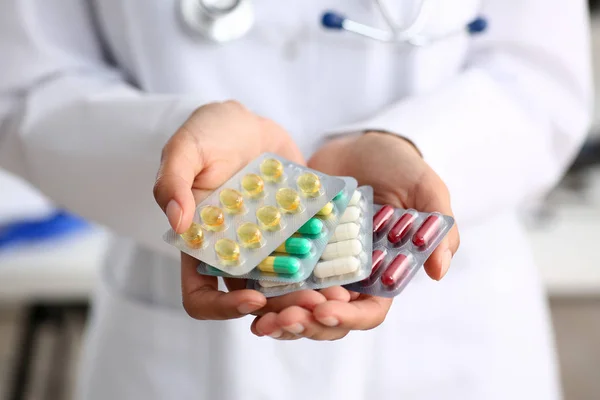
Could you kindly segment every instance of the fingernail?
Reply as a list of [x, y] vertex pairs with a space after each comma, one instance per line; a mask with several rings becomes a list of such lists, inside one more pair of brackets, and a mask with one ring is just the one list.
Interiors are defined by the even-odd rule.
[[317, 320], [322, 324], [329, 327], [335, 327], [339, 325], [339, 320], [336, 318], [332, 316], [328, 316], [330, 317], [325, 317], [318, 319]]
[[175, 231], [178, 231], [181, 222], [182, 216], [182, 210], [179, 204], [174, 200], [170, 200], [165, 210], [168, 219], [170, 224], [175, 227]]
[[290, 325], [282, 328], [285, 330], [291, 333], [296, 334], [301, 334], [305, 329], [303, 325], [299, 323], [295, 323], [297, 324]]
[[443, 253], [442, 260], [442, 266], [441, 275], [440, 279], [444, 277], [446, 274], [450, 266], [452, 258], [452, 252], [448, 249]]
[[239, 313], [244, 315], [249, 314], [261, 308], [262, 306], [261, 304], [253, 303], [244, 303], [237, 307], [237, 309]]
[[283, 333], [282, 330], [279, 329], [267, 335], [270, 337], [275, 339], [281, 337]]

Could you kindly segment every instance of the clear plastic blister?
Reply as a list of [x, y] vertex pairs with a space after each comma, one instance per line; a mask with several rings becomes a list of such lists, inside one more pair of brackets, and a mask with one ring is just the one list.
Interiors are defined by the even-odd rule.
[[395, 209], [388, 205], [375, 205], [373, 219], [373, 241], [372, 268], [370, 276], [364, 280], [344, 286], [349, 290], [365, 294], [383, 297], [393, 297], [400, 294], [454, 225], [454, 218], [437, 213], [420, 213], [414, 210]]
[[327, 246], [319, 262], [308, 279], [296, 286], [283, 284], [274, 286], [271, 282], [249, 280], [247, 287], [261, 292], [268, 297], [283, 295], [297, 290], [308, 289], [319, 289], [337, 285], [344, 285], [367, 277], [371, 270], [371, 266], [373, 199], [373, 189], [368, 186], [362, 186], [354, 193], [349, 205], [340, 220], [344, 221], [335, 226], [334, 233], [329, 239]]
[[[234, 276], [238, 278], [260, 280], [264, 282], [281, 282], [282, 284], [297, 283], [305, 280], [309, 277], [328, 243], [329, 239], [333, 234], [352, 197], [356, 190], [357, 183], [354, 178], [342, 177], [345, 183], [344, 189], [339, 193], [295, 233], [266, 258], [259, 263], [258, 267], [243, 275]], [[201, 261], [197, 269], [198, 273], [205, 275], [233, 277]]]
[[302, 290], [309, 289], [306, 285], [306, 281], [302, 281], [295, 283], [289, 283], [273, 282], [265, 281], [247, 280], [247, 289], [253, 289], [259, 291], [264, 294], [267, 298], [279, 296], [298, 291]]
[[165, 233], [163, 239], [180, 250], [232, 276], [238, 277], [247, 273], [254, 268], [344, 189], [345, 183], [342, 179], [326, 175], [291, 162], [274, 154], [264, 153], [247, 165], [197, 206], [193, 224], [185, 234], [177, 235], [172, 229]]
[[[335, 233], [330, 239], [328, 244], [307, 283], [311, 289], [318, 289], [338, 285], [344, 285], [367, 277], [371, 269], [372, 230], [373, 190], [370, 186], [362, 186], [357, 191], [360, 195], [355, 204], [348, 208], [344, 216], [349, 216], [347, 222], [341, 223], [335, 228]], [[356, 207], [359, 211], [357, 219], [352, 220], [353, 209], [351, 207]]]

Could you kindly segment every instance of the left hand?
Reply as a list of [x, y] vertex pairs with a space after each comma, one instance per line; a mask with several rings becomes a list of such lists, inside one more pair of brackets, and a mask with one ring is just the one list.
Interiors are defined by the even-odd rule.
[[[160, 168], [154, 188], [155, 199], [166, 215], [173, 230], [180, 235], [190, 227], [198, 203], [224, 183], [236, 172], [263, 152], [274, 152], [300, 164], [304, 163], [300, 150], [286, 131], [275, 122], [255, 114], [237, 101], [228, 101], [220, 103], [209, 103], [197, 108], [174, 134], [163, 148]], [[218, 281], [216, 277], [200, 275], [196, 271], [198, 260], [182, 252], [181, 260], [182, 298], [184, 310], [193, 318], [203, 320], [222, 320], [239, 318], [261, 309], [268, 302], [262, 293], [245, 289], [245, 281], [229, 282], [238, 289], [226, 293], [218, 290]], [[287, 300], [311, 305], [324, 300], [317, 292], [293, 296]]]
[[[445, 185], [436, 173], [430, 168], [413, 145], [403, 138], [389, 134], [372, 132], [362, 135], [331, 140], [315, 153], [309, 162], [308, 166], [331, 175], [356, 177], [360, 185], [371, 185], [374, 189], [376, 203], [414, 209], [425, 212], [440, 212], [447, 215], [452, 215], [449, 192]], [[383, 322], [392, 303], [392, 299], [371, 296], [348, 292], [348, 302], [339, 292], [345, 288], [328, 289], [335, 290], [338, 298], [319, 303], [311, 311], [294, 305], [278, 312], [271, 312], [257, 318], [252, 325], [252, 332], [260, 336], [268, 335], [282, 339], [295, 339], [304, 337], [316, 340], [334, 340], [342, 338], [352, 330], [366, 330], [374, 328]], [[456, 224], [447, 236], [432, 254], [425, 264], [426, 273], [434, 280], [440, 280], [448, 270], [452, 256], [458, 249], [460, 240]]]

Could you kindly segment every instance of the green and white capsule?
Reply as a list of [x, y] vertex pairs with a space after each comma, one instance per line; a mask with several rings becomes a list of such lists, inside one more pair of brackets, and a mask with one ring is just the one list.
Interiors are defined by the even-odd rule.
[[315, 235], [321, 232], [323, 228], [323, 223], [320, 219], [316, 218], [312, 218], [306, 222], [303, 226], [298, 229], [297, 233], [311, 235]]
[[329, 216], [332, 212], [334, 208], [334, 206], [332, 202], [328, 202], [321, 210], [317, 212], [317, 215], [322, 216]]
[[311, 241], [305, 238], [295, 238], [293, 237], [288, 239], [278, 247], [275, 250], [275, 252], [296, 255], [305, 255], [309, 253], [312, 249], [312, 245]]
[[344, 199], [344, 191], [340, 191], [333, 199], [333, 201], [337, 201], [342, 199], [343, 197]]

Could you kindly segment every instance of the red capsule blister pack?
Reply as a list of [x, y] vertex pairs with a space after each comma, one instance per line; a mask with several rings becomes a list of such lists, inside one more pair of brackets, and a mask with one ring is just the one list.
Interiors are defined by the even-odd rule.
[[349, 290], [370, 295], [385, 297], [393, 297], [399, 295], [447, 234], [454, 224], [454, 218], [437, 213], [421, 213], [414, 210], [396, 209], [389, 205], [374, 205], [373, 224], [373, 241], [372, 268], [370, 276], [364, 280], [344, 286]]

